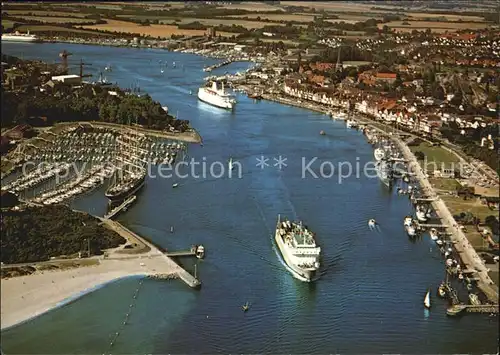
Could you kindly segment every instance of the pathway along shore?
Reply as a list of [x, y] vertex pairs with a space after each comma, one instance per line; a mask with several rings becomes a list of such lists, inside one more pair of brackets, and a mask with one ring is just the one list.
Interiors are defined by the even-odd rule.
[[[186, 282], [183, 277], [187, 272], [152, 244], [137, 235], [115, 221], [101, 219], [107, 226], [125, 238], [128, 243], [142, 244], [141, 249], [147, 251], [139, 254], [126, 254], [121, 247], [108, 252], [109, 257], [99, 256], [81, 260], [94, 260], [96, 265], [62, 270], [37, 272], [31, 275], [15, 277], [1, 280], [1, 300], [0, 309], [2, 330], [20, 324], [72, 301], [108, 283], [119, 279], [133, 276], [168, 277], [180, 277]], [[1, 267], [10, 267], [8, 264]]]
[[[459, 254], [463, 263], [466, 265], [466, 269], [475, 270], [478, 281], [478, 286], [484, 293], [490, 301], [498, 305], [499, 292], [498, 287], [492, 280], [488, 273], [488, 269], [484, 264], [474, 248], [458, 225], [453, 216], [444, 202], [435, 192], [434, 189], [423, 172], [418, 161], [407, 145], [397, 136], [400, 131], [391, 129], [393, 132], [392, 138], [402, 152], [416, 176], [422, 188], [428, 196], [436, 199], [432, 202], [432, 206], [445, 225], [449, 226], [447, 230], [456, 250]], [[275, 95], [265, 94], [261, 96], [267, 100], [307, 109], [326, 114], [328, 113], [325, 108], [317, 104], [303, 100], [301, 101], [280, 95]], [[360, 113], [356, 112], [356, 114], [361, 116], [362, 120], [357, 119], [371, 128], [375, 129], [385, 135], [388, 135], [386, 131]], [[402, 132], [407, 135], [408, 133]]]

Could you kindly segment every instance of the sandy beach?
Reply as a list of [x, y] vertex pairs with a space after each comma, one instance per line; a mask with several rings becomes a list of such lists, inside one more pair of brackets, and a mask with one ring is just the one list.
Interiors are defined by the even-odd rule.
[[68, 301], [95, 289], [101, 285], [121, 278], [140, 275], [175, 274], [180, 268], [174, 262], [168, 263], [162, 255], [149, 254], [130, 258], [108, 259], [100, 260], [98, 265], [59, 271], [50, 271], [40, 272], [30, 275], [1, 280], [1, 330], [25, 321], [42, 314], [58, 306], [63, 302]]

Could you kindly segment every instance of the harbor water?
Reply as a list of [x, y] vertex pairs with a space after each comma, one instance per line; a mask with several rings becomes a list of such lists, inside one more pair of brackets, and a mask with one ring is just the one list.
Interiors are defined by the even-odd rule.
[[[204, 176], [201, 167], [186, 178], [149, 177], [135, 204], [119, 217], [121, 223], [167, 249], [187, 249], [193, 244], [203, 244], [207, 252], [205, 259], [198, 262], [197, 271], [203, 287], [197, 291], [176, 280], [140, 280], [136, 278], [120, 280], [22, 325], [2, 332], [2, 349], [6, 354], [107, 353], [275, 353], [492, 353], [497, 351], [497, 317], [473, 315], [455, 319], [446, 316], [446, 303], [435, 295], [437, 287], [444, 278], [444, 264], [438, 250], [426, 235], [415, 244], [409, 241], [402, 224], [404, 216], [414, 211], [408, 198], [390, 191], [376, 178], [365, 177], [362, 170], [364, 165], [373, 159], [373, 150], [359, 131], [346, 129], [344, 122], [334, 122], [324, 115], [271, 102], [254, 102], [243, 95], [237, 95], [238, 103], [233, 113], [197, 101], [196, 93], [206, 74], [201, 69], [217, 61], [198, 56], [150, 49], [133, 49], [64, 44], [26, 44], [2, 43], [2, 53], [53, 62], [64, 49], [74, 54], [70, 59], [93, 64], [87, 70], [96, 76], [110, 63], [113, 72], [106, 72], [107, 79], [124, 87], [138, 86], [180, 118], [189, 120], [203, 137], [203, 145], [190, 145], [186, 159], [206, 163], [207, 171], [219, 161], [225, 166], [222, 177]], [[303, 221], [315, 233], [322, 250], [322, 276], [317, 282], [309, 284], [298, 281], [286, 270], [273, 243], [273, 234], [278, 214]], [[107, 211], [104, 186], [72, 202], [75, 208], [102, 215]], [[210, 75], [246, 70], [251, 63], [235, 63], [213, 71]], [[430, 287], [432, 307], [428, 313], [424, 311], [423, 298]], [[230, 178], [226, 163], [231, 157], [236, 164]], [[193, 273], [195, 260], [184, 260], [183, 265]], [[373, 217], [380, 227], [371, 231], [367, 223]], [[280, 156], [287, 159], [281, 170], [274, 164]], [[339, 177], [347, 175], [347, 162], [352, 163], [353, 173], [339, 181]], [[262, 168], [256, 165], [261, 156], [270, 160]], [[319, 178], [302, 168], [317, 157], [309, 167]], [[251, 305], [248, 312], [242, 312], [241, 306], [247, 302]], [[130, 318], [125, 326], [122, 321], [130, 308]], [[161, 74], [160, 60], [169, 64]], [[358, 175], [355, 170], [357, 162], [361, 170]]]

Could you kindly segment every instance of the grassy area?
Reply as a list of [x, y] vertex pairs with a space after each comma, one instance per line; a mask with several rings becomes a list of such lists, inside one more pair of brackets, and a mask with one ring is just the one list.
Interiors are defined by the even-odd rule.
[[424, 142], [417, 146], [410, 146], [411, 151], [414, 153], [418, 151], [422, 152], [425, 156], [425, 161], [419, 161], [423, 168], [427, 168], [428, 172], [431, 173], [437, 169], [458, 167], [459, 159], [456, 155], [439, 146], [433, 146], [426, 142]]
[[456, 189], [461, 187], [460, 183], [455, 179], [439, 178], [430, 178], [429, 180], [432, 185], [437, 189], [441, 190], [450, 191], [454, 192]]
[[1, 24], [5, 30], [11, 29], [13, 26], [15, 22], [11, 21], [12, 20], [7, 20], [2, 18], [1, 23]]
[[450, 210], [453, 215], [469, 212], [483, 221], [487, 217], [491, 215], [496, 215], [499, 214], [495, 211], [490, 209], [485, 205], [481, 204], [481, 202], [476, 198], [469, 199], [465, 200], [461, 197], [451, 196], [442, 195], [441, 198], [446, 204]]
[[[497, 211], [490, 210], [486, 205], [484, 205], [476, 198], [465, 200], [460, 197], [444, 195], [440, 196], [453, 215], [457, 215], [469, 212], [476, 217], [480, 218], [481, 221], [484, 221], [486, 217], [493, 215], [497, 215]], [[467, 226], [467, 230], [465, 233], [466, 237], [475, 248], [483, 248], [487, 247], [487, 243], [483, 239], [481, 235], [474, 226]]]
[[66, 11], [68, 12], [57, 11], [51, 11], [29, 10], [9, 10], [7, 11], [2, 12], [2, 15], [5, 15], [5, 12], [14, 17], [27, 16], [44, 16], [48, 15], [53, 16], [68, 17], [66, 16], [78, 17], [82, 17], [82, 18], [90, 14], [86, 13], [76, 12]]
[[[243, 20], [219, 19], [220, 18], [212, 19], [190, 18], [180, 18], [178, 24], [183, 24], [195, 22], [195, 21], [208, 26], [227, 25], [225, 26], [240, 25], [248, 29], [255, 29], [253, 28], [259, 29], [265, 26], [284, 26], [284, 24], [268, 22], [251, 21]], [[174, 21], [174, 17], [169, 19], [161, 20], [162, 23], [171, 23]]]
[[378, 24], [378, 28], [381, 29], [386, 26], [397, 31], [406, 32], [410, 32], [415, 29], [418, 30], [425, 30], [429, 28], [434, 32], [445, 32], [446, 30], [450, 32], [466, 29], [482, 29], [490, 27], [489, 23], [469, 22], [453, 22], [423, 21], [407, 21], [408, 25], [403, 24], [404, 21], [392, 21], [387, 23]]

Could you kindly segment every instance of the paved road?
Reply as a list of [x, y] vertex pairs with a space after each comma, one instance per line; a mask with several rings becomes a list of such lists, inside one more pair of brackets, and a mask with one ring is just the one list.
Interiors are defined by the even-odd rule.
[[437, 198], [431, 204], [445, 225], [451, 226], [448, 230], [451, 236], [451, 240], [455, 242], [454, 246], [467, 268], [476, 270], [479, 280], [478, 285], [485, 293], [489, 299], [498, 300], [498, 287], [495, 286], [488, 273], [488, 269], [483, 262], [463, 232], [458, 226], [452, 215], [442, 199], [436, 195], [432, 186], [424, 174], [417, 160], [408, 147], [398, 137], [395, 140], [405, 157], [414, 167], [414, 172], [419, 180], [422, 187], [431, 198]]

